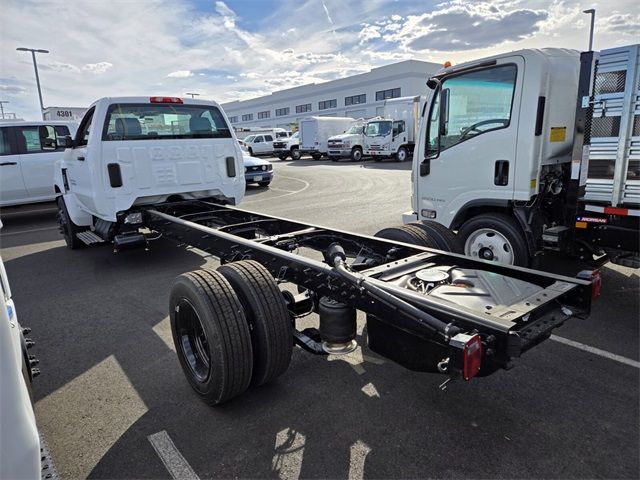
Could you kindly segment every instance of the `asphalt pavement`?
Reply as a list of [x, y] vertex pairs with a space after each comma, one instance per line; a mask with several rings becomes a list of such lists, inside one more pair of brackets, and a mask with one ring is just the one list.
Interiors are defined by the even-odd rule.
[[[517, 360], [515, 369], [468, 382], [455, 382], [443, 391], [438, 388], [444, 377], [412, 372], [372, 354], [359, 335], [360, 349], [347, 357], [316, 357], [295, 349], [289, 370], [274, 383], [251, 390], [222, 407], [208, 407], [193, 394], [176, 359], [168, 321], [168, 297], [172, 281], [180, 273], [217, 264], [216, 259], [159, 238], [148, 250], [115, 254], [105, 245], [70, 252], [56, 229], [53, 203], [2, 210], [1, 253], [10, 279], [20, 323], [31, 327], [42, 374], [35, 381], [36, 415], [63, 478], [512, 478], [639, 478], [639, 276], [634, 270], [614, 266], [603, 269], [603, 293], [588, 320], [573, 320], [555, 332], [559, 339], [546, 341]], [[274, 161], [275, 178], [269, 188], [249, 186], [242, 208], [366, 234], [401, 222], [401, 213], [410, 209], [410, 163]], [[311, 326], [317, 319], [313, 316], [305, 319]], [[359, 315], [359, 333], [365, 319]]]

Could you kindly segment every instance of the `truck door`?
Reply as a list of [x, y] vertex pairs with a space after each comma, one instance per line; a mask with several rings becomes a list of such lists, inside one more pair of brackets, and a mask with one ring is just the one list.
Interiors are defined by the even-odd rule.
[[518, 121], [524, 64], [523, 57], [515, 56], [500, 59], [499, 63], [444, 77], [423, 115], [421, 140], [416, 161], [421, 163], [415, 174], [417, 207], [420, 218], [434, 218], [445, 226], [450, 226], [457, 212], [469, 205], [486, 203], [494, 205], [501, 202], [506, 203], [513, 198]]
[[0, 130], [0, 204], [8, 204], [19, 203], [28, 196], [21, 172], [19, 162], [19, 156], [14, 137], [14, 127], [2, 127]]
[[62, 136], [70, 134], [68, 127], [64, 126], [41, 125], [16, 127], [16, 134], [20, 150], [20, 165], [25, 185], [30, 200], [53, 199], [55, 195], [53, 186], [54, 168], [54, 163], [62, 155], [63, 149], [57, 147], [57, 141], [58, 133]]
[[[94, 189], [97, 187], [93, 182], [92, 173], [92, 163], [100, 160], [89, 158], [87, 154], [89, 137], [92, 130], [95, 108], [94, 106], [85, 115], [82, 120], [75, 136], [73, 149], [66, 151], [64, 156], [66, 171], [64, 172], [67, 178], [70, 190], [76, 197], [85, 210], [91, 212], [95, 211]], [[96, 133], [96, 140], [99, 141], [101, 131]]]

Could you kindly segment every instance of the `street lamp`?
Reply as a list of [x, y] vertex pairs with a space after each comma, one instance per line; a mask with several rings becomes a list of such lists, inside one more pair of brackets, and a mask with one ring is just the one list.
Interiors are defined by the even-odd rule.
[[31, 52], [34, 68], [40, 105], [41, 113], [44, 121], [44, 110], [41, 90], [38, 72], [35, 53], [49, 53], [49, 50], [39, 49], [33, 49], [22, 47], [15, 49], [18, 51], [27, 51]]
[[192, 99], [196, 97], [194, 96], [198, 96], [201, 94], [197, 93], [186, 92], [185, 95], [190, 95]]
[[5, 119], [4, 108], [3, 109], [3, 104], [7, 103], [11, 103], [8, 101], [0, 101], [0, 110], [2, 119]]
[[589, 51], [592, 51], [593, 44], [594, 28], [595, 13], [595, 9], [587, 9], [589, 10], [584, 10], [583, 13], [588, 14], [590, 14], [591, 18], [590, 28], [589, 49]]

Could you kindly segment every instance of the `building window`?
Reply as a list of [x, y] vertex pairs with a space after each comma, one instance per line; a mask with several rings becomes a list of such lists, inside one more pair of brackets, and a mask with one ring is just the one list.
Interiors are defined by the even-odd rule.
[[263, 119], [270, 118], [270, 111], [265, 111], [261, 112], [258, 112], [257, 117], [258, 115], [258, 119]]
[[399, 88], [392, 88], [394, 89], [390, 89], [376, 92], [376, 101], [379, 101], [393, 98], [397, 98], [401, 96], [401, 89]]
[[303, 113], [311, 111], [311, 104], [303, 104], [305, 105], [300, 105], [296, 106], [296, 113]]
[[356, 95], [348, 97], [345, 97], [345, 106], [360, 104], [366, 103], [366, 94], [359, 94], [361, 95]]
[[291, 108], [288, 107], [284, 108], [276, 109], [275, 112], [276, 116], [284, 116], [289, 115], [290, 111], [290, 109]]
[[238, 121], [238, 117], [236, 116], [231, 116], [233, 117], [229, 117], [230, 124], [231, 123], [237, 123]]
[[242, 115], [242, 121], [249, 121], [253, 120], [253, 114], [246, 114]]
[[329, 100], [321, 101], [318, 103], [318, 108], [319, 110], [323, 110], [337, 107], [337, 101], [338, 100], [334, 99], [333, 100]]

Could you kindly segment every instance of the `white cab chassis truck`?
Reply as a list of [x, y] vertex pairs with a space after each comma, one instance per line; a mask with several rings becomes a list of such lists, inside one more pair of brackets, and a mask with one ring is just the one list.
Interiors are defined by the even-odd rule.
[[[234, 155], [237, 143], [226, 127], [226, 120], [215, 104], [121, 99], [105, 99], [96, 105], [94, 127], [79, 129], [99, 146], [114, 141], [127, 161], [131, 156], [130, 149], [139, 148], [140, 169], [125, 161], [119, 168], [109, 167], [120, 159], [116, 150], [81, 153], [74, 147], [65, 162], [96, 162], [83, 186], [94, 188], [89, 197], [100, 201], [87, 205], [89, 192], [78, 189], [79, 201], [72, 197], [83, 176], [62, 175], [61, 215], [66, 240], [70, 237], [69, 222], [73, 219], [78, 238], [84, 237], [88, 228], [100, 239], [113, 238], [114, 244], [127, 245], [126, 236], [139, 235], [140, 229], [202, 250], [220, 259], [221, 267], [190, 271], [176, 278], [169, 297], [169, 316], [176, 352], [186, 378], [198, 396], [211, 405], [223, 404], [252, 387], [273, 381], [288, 369], [294, 346], [314, 355], [344, 355], [356, 349], [357, 310], [366, 312], [368, 346], [378, 354], [412, 370], [443, 374], [466, 381], [512, 367], [514, 359], [538, 344], [571, 317], [588, 315], [593, 289], [588, 281], [479, 260], [454, 253], [455, 245], [444, 235], [432, 237], [416, 226], [387, 227], [374, 237], [252, 212], [228, 205], [240, 199], [242, 190], [236, 190], [234, 180], [244, 183]], [[189, 136], [203, 130], [211, 114], [219, 134], [198, 139], [204, 146], [215, 145], [207, 156], [199, 156], [200, 147], [179, 133], [173, 153], [168, 159], [161, 143], [172, 139], [154, 139], [147, 148], [138, 124], [141, 118], [153, 117], [154, 138], [171, 126], [175, 117], [165, 118], [163, 130], [156, 120], [168, 105], [179, 121], [190, 125]], [[150, 152], [156, 152], [162, 179], [172, 179], [171, 188], [153, 187], [149, 195], [139, 186], [155, 180], [153, 163], [145, 163]], [[195, 192], [178, 181], [181, 159], [191, 152], [194, 169], [205, 176], [185, 175], [194, 184]], [[318, 328], [299, 325], [298, 319], [317, 312], [319, 319]], [[113, 123], [107, 112], [116, 110], [129, 120], [131, 111], [139, 112], [130, 120]], [[129, 183], [133, 192], [118, 198], [118, 189]], [[216, 174], [211, 182], [205, 181], [208, 167]], [[66, 211], [67, 197], [78, 213]], [[132, 246], [146, 246], [134, 238]]]
[[358, 119], [343, 133], [329, 137], [328, 142], [328, 155], [332, 161], [338, 161], [342, 158], [348, 158], [354, 161], [359, 161], [363, 159], [364, 145], [364, 130], [366, 127], [366, 121], [363, 119]]
[[428, 81], [431, 92], [424, 110], [413, 165], [412, 212], [404, 215], [405, 223], [418, 221], [421, 228], [441, 230], [446, 227], [457, 232], [461, 250], [471, 257], [524, 266], [539, 266], [546, 252], [558, 252], [564, 257], [590, 262], [599, 259], [639, 268], [640, 172], [640, 94], [639, 45], [633, 45], [596, 52], [579, 52], [562, 49], [521, 50], [443, 69]]
[[299, 138], [300, 136], [299, 150], [300, 154], [310, 154], [314, 160], [318, 160], [324, 155], [328, 155], [328, 139], [337, 134], [345, 132], [356, 120], [349, 117], [328, 117], [314, 116], [301, 119], [299, 122]]
[[384, 104], [384, 112], [382, 118], [370, 120], [364, 131], [364, 155], [370, 156], [376, 161], [381, 161], [388, 158], [392, 158], [399, 162], [407, 161], [413, 155], [420, 115], [420, 108], [421, 100], [419, 96], [386, 100]]
[[216, 102], [170, 97], [120, 97], [99, 99], [87, 111], [74, 138], [61, 139], [62, 144], [67, 148], [62, 159], [57, 162], [54, 181], [59, 209], [59, 222], [67, 244], [73, 248], [102, 241], [113, 242], [116, 249], [147, 243], [145, 236], [139, 232], [141, 220], [140, 206], [165, 202], [172, 199], [214, 199], [220, 203], [238, 204], [244, 196], [245, 188], [244, 169], [241, 149], [220, 106]]

